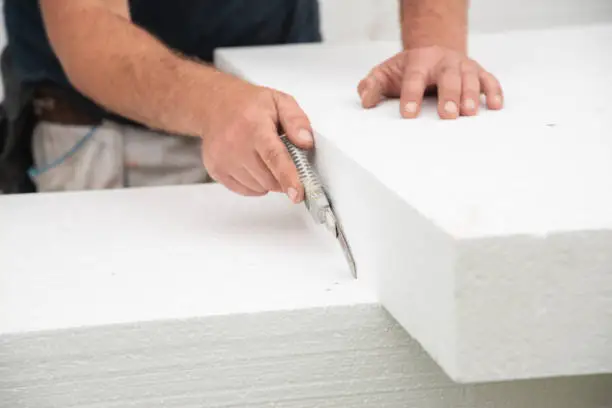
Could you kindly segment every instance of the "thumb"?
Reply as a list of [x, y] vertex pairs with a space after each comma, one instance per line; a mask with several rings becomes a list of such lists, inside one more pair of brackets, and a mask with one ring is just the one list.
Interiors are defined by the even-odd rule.
[[279, 122], [282, 128], [291, 142], [297, 146], [304, 149], [311, 149], [314, 144], [313, 133], [310, 121], [297, 102], [292, 96], [276, 91], [275, 96]]

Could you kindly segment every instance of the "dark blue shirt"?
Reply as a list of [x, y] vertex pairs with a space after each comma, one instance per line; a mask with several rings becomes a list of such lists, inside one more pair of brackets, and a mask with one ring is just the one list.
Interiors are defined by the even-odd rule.
[[[289, 43], [316, 42], [321, 40], [318, 4], [315, 0], [130, 0], [132, 20], [172, 48], [187, 55], [212, 62], [214, 48], [223, 47], [278, 44]], [[48, 41], [37, 0], [4, 0], [4, 8], [9, 47], [15, 69], [21, 80], [28, 83], [51, 82], [72, 89], [68, 80]], [[113, 33], [104, 33], [111, 38]]]

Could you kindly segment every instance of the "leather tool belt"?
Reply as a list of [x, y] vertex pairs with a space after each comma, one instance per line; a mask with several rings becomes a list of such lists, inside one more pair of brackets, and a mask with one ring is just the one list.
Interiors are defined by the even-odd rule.
[[79, 107], [69, 98], [64, 90], [51, 86], [46, 85], [39, 87], [35, 90], [33, 104], [35, 114], [38, 120], [58, 124], [80, 126], [78, 125], [88, 126], [92, 126], [101, 124], [102, 120], [86, 112], [86, 110]]

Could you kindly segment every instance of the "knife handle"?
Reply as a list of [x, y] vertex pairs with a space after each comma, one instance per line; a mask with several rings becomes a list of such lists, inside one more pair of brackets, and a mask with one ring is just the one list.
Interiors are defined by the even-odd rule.
[[306, 150], [300, 148], [292, 143], [286, 135], [282, 135], [281, 139], [285, 145], [297, 169], [299, 178], [304, 188], [305, 194], [305, 205], [317, 223], [328, 223], [327, 214], [330, 210], [331, 206], [323, 187], [323, 186], [310, 161]]

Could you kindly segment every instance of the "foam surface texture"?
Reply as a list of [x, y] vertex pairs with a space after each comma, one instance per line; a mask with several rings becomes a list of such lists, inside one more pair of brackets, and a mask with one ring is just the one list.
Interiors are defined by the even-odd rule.
[[0, 334], [123, 323], [127, 322], [224, 314], [351, 304], [374, 301], [374, 297], [352, 278], [342, 254], [331, 237], [316, 228], [301, 207], [293, 206], [285, 196], [269, 196], [258, 202], [231, 194], [216, 184], [192, 187], [170, 187], [125, 191], [49, 194], [30, 196], [5, 196], [0, 201], [0, 312]]
[[612, 87], [612, 26], [606, 24], [562, 29], [523, 31], [506, 34], [473, 35], [470, 44], [472, 56], [501, 80], [505, 95], [505, 110], [494, 112], [482, 106], [479, 116], [444, 122], [437, 117], [434, 100], [427, 100], [419, 120], [400, 119], [398, 100], [390, 100], [373, 110], [361, 109], [355, 86], [368, 71], [398, 50], [398, 43], [351, 45], [309, 45], [220, 50], [217, 54], [217, 66], [248, 79], [292, 94], [308, 114], [317, 132], [316, 163], [327, 184], [355, 254], [360, 278], [374, 287], [382, 304], [456, 381], [473, 382], [612, 372], [612, 124], [612, 106], [605, 95]]
[[253, 199], [239, 197], [219, 186], [209, 185], [100, 192], [48, 194], [2, 197], [0, 205], [0, 407], [218, 407], [330, 407], [442, 408], [464, 406], [480, 408], [604, 408], [612, 404], [612, 376], [510, 382], [484, 385], [460, 385], [453, 382], [428, 355], [380, 305], [365, 281], [354, 281], [335, 242], [315, 228], [303, 208], [292, 206], [284, 196]]

